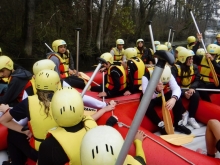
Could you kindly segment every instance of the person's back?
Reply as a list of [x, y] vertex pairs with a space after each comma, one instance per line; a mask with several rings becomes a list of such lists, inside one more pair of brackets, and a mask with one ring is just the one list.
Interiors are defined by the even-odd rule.
[[2, 74], [4, 78], [8, 78], [8, 88], [6, 93], [2, 96], [0, 96], [0, 103], [14, 105], [20, 102], [22, 99], [23, 94], [25, 90], [28, 91], [28, 95], [32, 95], [34, 94], [32, 85], [30, 80], [32, 79], [32, 74], [28, 71], [22, 68], [23, 67], [14, 68], [14, 64], [12, 60], [9, 57], [5, 56], [0, 56], [0, 74]]

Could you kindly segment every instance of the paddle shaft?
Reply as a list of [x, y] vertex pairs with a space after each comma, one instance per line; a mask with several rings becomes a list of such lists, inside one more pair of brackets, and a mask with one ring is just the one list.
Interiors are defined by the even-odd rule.
[[170, 38], [172, 29], [172, 26], [170, 26], [168, 37], [168, 44], [170, 42]]
[[[216, 92], [220, 92], [220, 89], [209, 89], [201, 88], [197, 88], [194, 90], [203, 91], [207, 91]], [[190, 89], [188, 88], [182, 88], [180, 89], [186, 90]]]
[[[102, 92], [105, 92], [105, 72], [103, 70], [102, 75], [102, 84], [103, 82], [102, 86], [103, 90], [102, 88]], [[105, 97], [103, 95], [102, 99], [103, 103], [105, 101]]]
[[102, 64], [100, 62], [97, 66], [90, 79], [84, 88], [81, 94], [82, 98], [85, 94], [85, 93], [89, 87], [96, 75], [100, 68], [101, 68]]
[[[153, 50], [154, 54], [156, 52], [156, 48], [155, 47], [153, 34], [152, 29], [151, 22], [153, 21], [148, 21], [148, 26], [149, 24], [148, 28], [149, 27], [150, 36]], [[157, 58], [155, 58], [155, 63], [157, 63]]]
[[[208, 63], [212, 74], [213, 76], [215, 86], [219, 86], [219, 81], [215, 71], [213, 65], [210, 60], [211, 59], [208, 59]], [[196, 28], [198, 33], [200, 34], [200, 31], [198, 27], [195, 19], [193, 14], [191, 10], [190, 9], [190, 13]], [[203, 39], [202, 37], [201, 41], [204, 49], [207, 54], [207, 50], [204, 43]]]
[[166, 108], [166, 102], [163, 90], [161, 90], [162, 100], [162, 109], [163, 119], [165, 127], [166, 132], [169, 134], [174, 134], [174, 130], [172, 121], [169, 110]]
[[173, 30], [172, 33], [171, 46], [173, 45], [174, 36], [175, 30]]
[[[161, 146], [168, 150], [177, 156], [181, 158], [190, 164], [194, 165], [194, 163], [190, 161], [176, 152], [172, 150], [163, 144], [153, 138], [146, 134], [145, 133], [146, 137], [155, 142]], [[120, 123], [121, 125], [129, 129], [130, 129], [130, 126], [127, 125], [121, 122]]]
[[133, 120], [131, 126], [125, 139], [125, 141], [120, 152], [116, 162], [115, 165], [122, 165], [126, 157], [134, 138], [137, 131], [145, 115], [147, 109], [150, 103], [151, 99], [151, 98], [158, 83], [164, 68], [166, 61], [159, 59], [157, 63], [152, 76], [150, 80], [143, 96], [137, 110]]
[[80, 28], [76, 28], [77, 33], [77, 37], [76, 46], [77, 46], [76, 53], [76, 69], [78, 75], [79, 67], [79, 31], [82, 29]]
[[54, 52], [47, 43], [45, 43], [46, 47], [52, 52]]

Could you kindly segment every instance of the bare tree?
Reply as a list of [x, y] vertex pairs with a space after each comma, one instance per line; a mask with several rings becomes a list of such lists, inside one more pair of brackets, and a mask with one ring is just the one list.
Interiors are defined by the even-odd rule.
[[25, 55], [30, 56], [32, 55], [32, 46], [33, 34], [32, 36], [33, 32], [34, 21], [35, 5], [35, 0], [26, 0], [25, 3], [26, 9], [25, 14], [24, 31], [24, 51]]
[[96, 45], [99, 51], [101, 48], [101, 36], [103, 29], [103, 25], [105, 12], [106, 8], [105, 10], [106, 4], [106, 0], [102, 0], [101, 2], [100, 17], [98, 26], [97, 35], [96, 41]]

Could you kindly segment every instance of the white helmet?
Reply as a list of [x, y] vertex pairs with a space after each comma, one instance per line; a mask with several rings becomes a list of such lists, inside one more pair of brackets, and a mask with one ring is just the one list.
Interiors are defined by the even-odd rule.
[[124, 40], [122, 39], [117, 39], [116, 42], [116, 46], [119, 45], [124, 45]]
[[44, 60], [40, 60], [34, 63], [33, 67], [33, 71], [34, 75], [38, 75], [36, 74], [42, 70], [46, 69], [50, 70], [54, 70], [56, 65], [55, 64], [52, 60], [48, 59], [42, 59]]
[[136, 49], [132, 48], [127, 48], [126, 50], [125, 48], [124, 55], [125, 55], [127, 60], [131, 59], [133, 57], [137, 57], [137, 53]]
[[196, 55], [205, 55], [205, 51], [204, 48], [200, 48], [196, 51]]
[[169, 66], [167, 65], [165, 65], [163, 72], [161, 76], [161, 80], [163, 84], [167, 84], [170, 80], [171, 76], [171, 70]]
[[114, 165], [116, 161], [123, 144], [124, 141], [121, 135], [117, 130], [112, 127], [104, 125], [102, 126], [98, 126], [89, 130], [85, 135], [83, 138], [81, 145], [81, 154], [80, 152], [81, 158], [81, 164], [84, 165]]
[[51, 106], [53, 117], [57, 124], [62, 127], [69, 127], [77, 125], [83, 119], [84, 107], [82, 98], [78, 91], [76, 89], [69, 87], [64, 87], [55, 92], [54, 96], [52, 97]]

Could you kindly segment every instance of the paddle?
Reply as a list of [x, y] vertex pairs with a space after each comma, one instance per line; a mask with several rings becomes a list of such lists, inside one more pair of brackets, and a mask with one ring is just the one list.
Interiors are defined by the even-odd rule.
[[164, 140], [174, 145], [180, 146], [188, 143], [191, 143], [195, 137], [198, 137], [205, 136], [204, 134], [200, 135], [195, 135], [197, 136], [193, 135], [188, 135], [178, 134], [175, 134], [171, 135], [161, 135], [160, 137]]
[[168, 44], [170, 42], [170, 38], [172, 29], [174, 27], [170, 26], [169, 29], [170, 27], [168, 37]]
[[[216, 92], [220, 92], [220, 89], [211, 89], [201, 88], [197, 88], [194, 90], [203, 91], [207, 91]], [[180, 89], [186, 90], [190, 89], [188, 88], [182, 88]]]
[[163, 90], [161, 91], [162, 97], [162, 110], [163, 120], [165, 125], [165, 129], [168, 135], [169, 134], [174, 134], [173, 124], [172, 121], [169, 110], [166, 108], [166, 101], [165, 99]]
[[[219, 86], [219, 81], [213, 65], [210, 60], [211, 59], [208, 59], [208, 63], [212, 74], [213, 76], [215, 86]], [[190, 9], [190, 13], [196, 28], [198, 33], [200, 34], [200, 32], [196, 22], [193, 14], [191, 10]], [[202, 44], [205, 51], [207, 54], [207, 50], [204, 43], [203, 39], [201, 39]]]
[[[80, 76], [84, 79], [88, 81], [90, 80], [90, 77], [84, 73], [83, 72], [79, 72]], [[99, 84], [94, 81], [91, 81], [98, 86], [101, 86]]]

